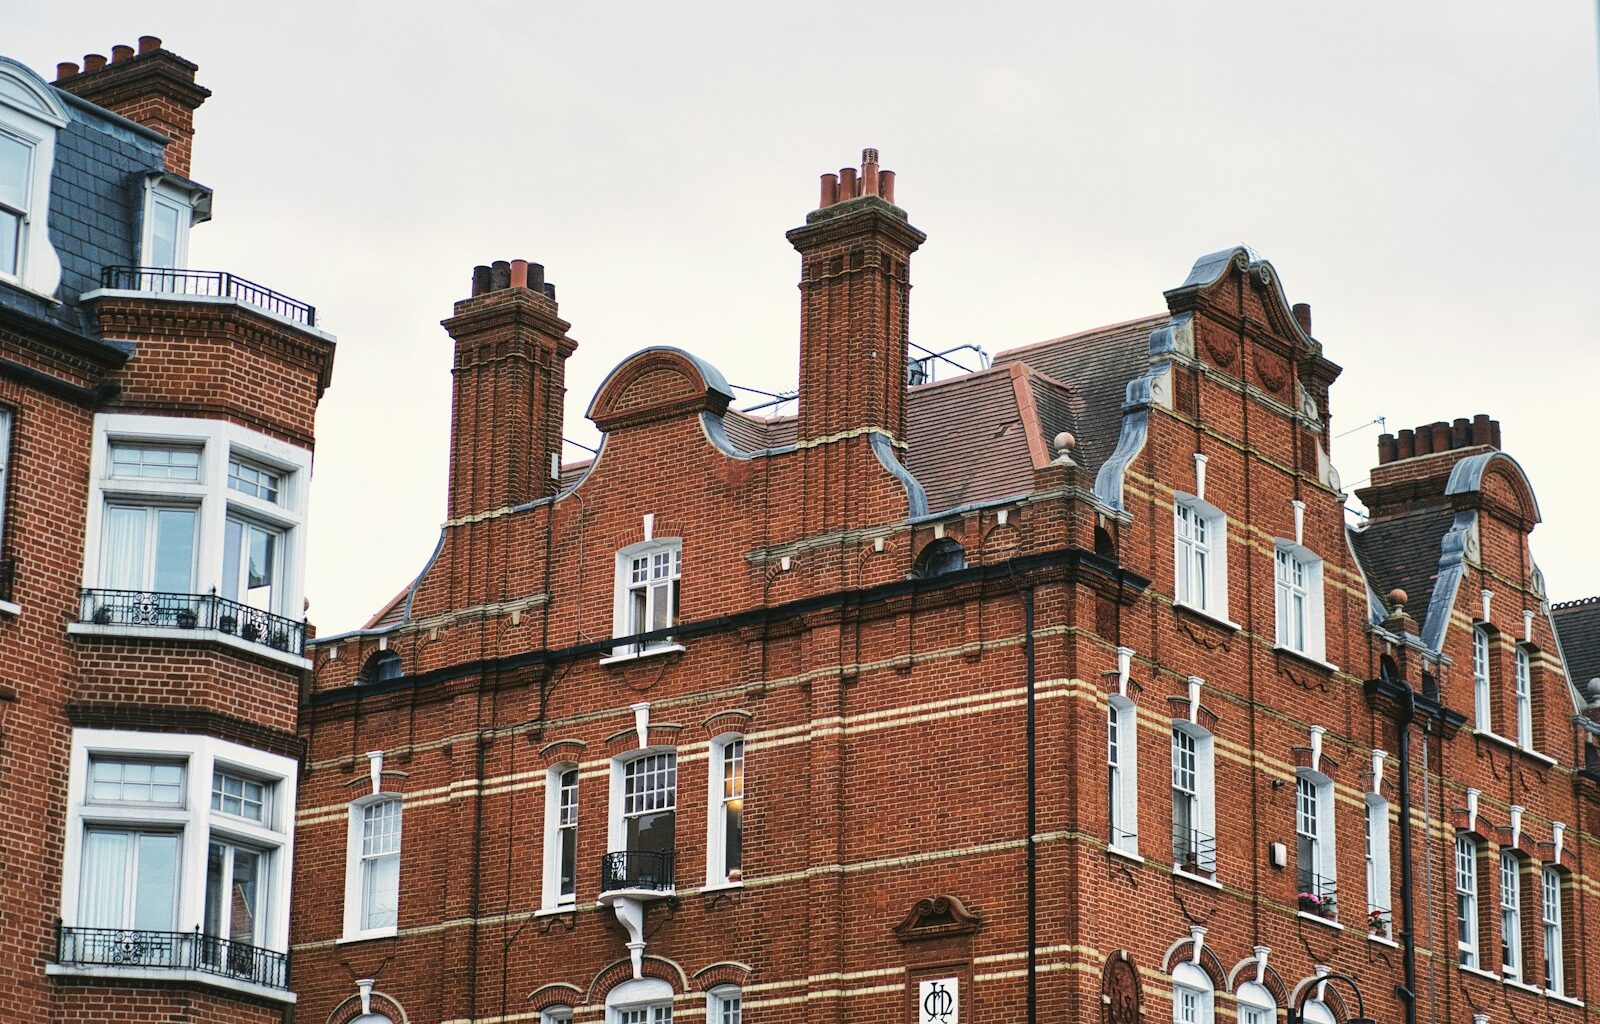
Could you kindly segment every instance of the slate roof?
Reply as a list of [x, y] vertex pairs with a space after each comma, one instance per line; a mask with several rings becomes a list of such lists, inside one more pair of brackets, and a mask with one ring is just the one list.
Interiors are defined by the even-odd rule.
[[1453, 521], [1454, 513], [1446, 507], [1420, 511], [1386, 520], [1368, 523], [1365, 528], [1350, 531], [1352, 546], [1371, 589], [1386, 603], [1389, 592], [1397, 587], [1407, 592], [1405, 610], [1416, 622], [1420, 631], [1426, 620], [1442, 553], [1442, 542]]
[[1579, 692], [1587, 697], [1587, 685], [1590, 679], [1600, 678], [1600, 597], [1591, 597], [1552, 605], [1551, 612], [1561, 650], [1565, 660], [1570, 681]]
[[0, 304], [86, 336], [98, 337], [97, 325], [78, 303], [79, 294], [99, 287], [101, 268], [110, 265], [137, 265], [144, 177], [163, 170], [164, 143], [158, 136], [96, 106], [58, 89], [71, 119], [57, 132], [48, 222], [50, 236], [63, 268], [55, 305], [20, 289], [0, 286]]

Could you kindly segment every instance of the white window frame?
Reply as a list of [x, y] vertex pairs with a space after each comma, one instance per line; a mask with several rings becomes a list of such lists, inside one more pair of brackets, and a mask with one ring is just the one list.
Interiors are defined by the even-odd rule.
[[[1378, 794], [1368, 793], [1365, 799], [1365, 867], [1369, 921], [1369, 931], [1385, 938], [1393, 938], [1393, 914], [1390, 854], [1389, 803]], [[1371, 917], [1376, 913], [1383, 917], [1383, 924], [1376, 928], [1370, 928]]]
[[1526, 645], [1518, 644], [1515, 649], [1515, 706], [1516, 710], [1515, 735], [1517, 745], [1527, 750], [1532, 750], [1534, 745], [1531, 670], [1531, 651]]
[[1107, 757], [1108, 847], [1138, 857], [1138, 744], [1137, 707], [1131, 700], [1118, 694], [1108, 696], [1107, 715]]
[[[631, 815], [626, 809], [626, 773], [629, 765], [651, 756], [668, 755], [673, 756], [675, 769], [681, 769], [677, 748], [669, 746], [651, 746], [630, 751], [611, 760], [608, 826], [608, 852], [628, 851], [627, 840], [627, 819], [647, 813], [659, 813], [669, 808], [663, 807]], [[676, 778], [671, 809], [674, 814], [674, 854], [681, 838], [678, 834], [678, 798], [682, 789], [681, 775]]]
[[[675, 605], [681, 604], [682, 570], [682, 538], [655, 538], [619, 550], [616, 555], [615, 571], [613, 637], [627, 637], [652, 630], [635, 628], [632, 615], [633, 593], [638, 586], [633, 579], [633, 563], [635, 559], [651, 559], [658, 555], [667, 555], [671, 573], [659, 580], [670, 585], [671, 599]], [[676, 637], [664, 637], [641, 643], [622, 643], [615, 646], [605, 662], [683, 650]], [[646, 624], [655, 617], [654, 577], [647, 577], [643, 582], [647, 601]], [[675, 610], [670, 613], [675, 625], [677, 616]]]
[[1565, 953], [1561, 871], [1551, 865], [1544, 865], [1541, 870], [1541, 918], [1545, 966], [1545, 991], [1558, 995], [1565, 995], [1565, 970], [1564, 957]]
[[569, 1024], [573, 1019], [574, 1012], [571, 1006], [559, 1005], [546, 1008], [540, 1012], [539, 1024]]
[[737, 985], [723, 985], [712, 988], [707, 994], [706, 1011], [706, 1024], [742, 1024], [742, 991]]
[[[1276, 540], [1274, 555], [1276, 646], [1300, 654], [1319, 662], [1325, 662], [1326, 644], [1323, 560], [1304, 546], [1284, 540]], [[1290, 578], [1284, 578], [1286, 567]]]
[[0, 268], [0, 280], [54, 301], [61, 279], [61, 262], [49, 237], [49, 219], [56, 137], [58, 132], [70, 119], [65, 106], [42, 79], [17, 61], [0, 56], [0, 132], [28, 146], [31, 155], [22, 208], [5, 207], [19, 216], [18, 265], [14, 272]]
[[[355, 941], [396, 935], [398, 930], [398, 909], [395, 924], [371, 928], [363, 927], [366, 910], [365, 900], [366, 858], [364, 854], [364, 815], [368, 807], [391, 802], [399, 805], [399, 865], [403, 869], [405, 803], [401, 793], [381, 792], [363, 797], [351, 802], [348, 813], [343, 928], [342, 941]], [[401, 870], [396, 870], [396, 903], [398, 908]]]
[[1174, 966], [1172, 973], [1172, 1019], [1175, 1024], [1214, 1024], [1215, 1014], [1215, 991], [1209, 977], [1201, 969], [1190, 962], [1184, 961]]
[[1501, 850], [1498, 863], [1500, 927], [1502, 961], [1501, 970], [1506, 977], [1521, 981], [1523, 974], [1523, 959], [1521, 919], [1521, 860], [1512, 850]]
[[1473, 626], [1473, 655], [1475, 726], [1478, 731], [1485, 733], [1493, 733], [1491, 669], [1491, 659], [1492, 645], [1490, 633], [1485, 624], [1479, 623]]
[[1478, 970], [1481, 963], [1478, 912], [1478, 859], [1480, 855], [1477, 842], [1468, 833], [1457, 833], [1454, 863], [1458, 929], [1457, 940], [1459, 966]]
[[[273, 601], [275, 614], [298, 620], [304, 599], [304, 538], [312, 452], [250, 429], [222, 421], [103, 412], [95, 417], [83, 576], [85, 588], [104, 588], [105, 509], [110, 505], [191, 507], [197, 510], [192, 591], [197, 594], [225, 593], [222, 580], [227, 519], [238, 518], [281, 532], [278, 556], [282, 570]], [[112, 444], [201, 447], [199, 481], [193, 482], [111, 476]], [[271, 502], [228, 487], [228, 463], [236, 456], [284, 474], [277, 502]], [[71, 623], [70, 633], [108, 632], [186, 635], [159, 627]], [[250, 650], [275, 658], [279, 654], [264, 645], [246, 644]], [[284, 655], [297, 664], [306, 661], [299, 656]]]
[[[545, 777], [545, 810], [543, 870], [541, 908], [547, 910], [575, 907], [578, 876], [578, 863], [576, 853], [582, 783], [580, 765], [575, 762], [562, 762], [549, 767]], [[569, 834], [574, 846], [573, 892], [561, 892], [561, 876], [562, 846]], [[562, 778], [570, 772], [575, 776], [570, 802]]]
[[669, 983], [657, 978], [646, 977], [623, 982], [608, 992], [605, 1000], [606, 1012], [606, 1024], [628, 1024], [627, 1015], [631, 1012], [646, 1011], [646, 1024], [672, 1024], [674, 990]]
[[[1197, 497], [1176, 492], [1174, 496], [1174, 602], [1224, 622], [1228, 622], [1227, 517], [1219, 508]], [[1193, 578], [1203, 564], [1204, 586], [1196, 588]], [[1203, 525], [1203, 536], [1197, 536], [1196, 523]]]
[[1265, 986], [1250, 980], [1239, 985], [1236, 994], [1239, 1024], [1277, 1024], [1277, 1003], [1271, 992]]
[[[1330, 777], [1306, 768], [1298, 768], [1296, 775], [1295, 823], [1297, 840], [1297, 873], [1309, 867], [1315, 878], [1297, 877], [1297, 882], [1311, 881], [1314, 889], [1308, 890], [1302, 886], [1300, 891], [1314, 891], [1319, 896], [1331, 890], [1334, 894], [1334, 911], [1328, 916], [1337, 916], [1337, 856], [1336, 845], [1337, 829], [1334, 817], [1334, 787]], [[1310, 865], [1299, 864], [1298, 857], [1301, 840], [1305, 841], [1312, 861]]]
[[[748, 746], [745, 736], [735, 733], [720, 735], [708, 747], [707, 843], [707, 887], [742, 884], [742, 843], [740, 865], [732, 866], [727, 863], [727, 813], [732, 802], [736, 800], [741, 818], [741, 839], [743, 834], [743, 812], [745, 795]], [[730, 787], [726, 769], [729, 750], [737, 743], [740, 774], [735, 786]], [[738, 879], [731, 876], [733, 871], [739, 871]]]
[[[188, 267], [188, 233], [195, 222], [195, 207], [206, 199], [206, 192], [181, 186], [164, 173], [145, 177], [141, 222], [140, 266], [149, 268], [184, 269]], [[170, 208], [176, 216], [173, 260], [169, 265], [157, 262], [154, 251], [154, 227], [155, 211], [158, 206]], [[158, 275], [153, 283], [157, 290], [174, 291], [182, 289], [169, 286], [163, 287]]]
[[[193, 932], [204, 924], [207, 859], [211, 839], [248, 846], [267, 854], [261, 897], [264, 904], [258, 927], [262, 948], [278, 952], [288, 951], [290, 883], [293, 875], [294, 832], [291, 821], [299, 769], [295, 760], [211, 737], [98, 729], [73, 730], [69, 772], [67, 832], [59, 913], [64, 926], [77, 928], [80, 917], [79, 895], [83, 868], [83, 836], [90, 829], [171, 831], [181, 836], [175, 932]], [[98, 756], [111, 759], [181, 761], [185, 764], [185, 794], [180, 804], [95, 802], [87, 799], [90, 761]], [[271, 786], [270, 806], [263, 823], [211, 810], [211, 778], [217, 769], [234, 774], [247, 774]]]
[[[1175, 870], [1189, 875], [1178, 855], [1178, 826], [1176, 810], [1180, 792], [1192, 800], [1189, 830], [1200, 835], [1194, 838], [1196, 867], [1202, 877], [1215, 878], [1217, 871], [1215, 808], [1215, 772], [1214, 739], [1209, 731], [1191, 722], [1177, 720], [1173, 722], [1172, 739], [1171, 789], [1174, 813], [1172, 835]], [[1180, 751], [1193, 749], [1192, 781], [1185, 778], [1187, 766], [1180, 764]], [[1203, 839], [1210, 839], [1211, 850], [1204, 849]], [[1180, 734], [1187, 737], [1190, 742], [1186, 745], [1179, 738]]]

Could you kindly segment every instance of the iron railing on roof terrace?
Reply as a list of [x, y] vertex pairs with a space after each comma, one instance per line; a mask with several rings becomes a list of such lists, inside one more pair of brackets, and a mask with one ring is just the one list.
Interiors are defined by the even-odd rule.
[[14, 602], [14, 593], [17, 565], [17, 559], [0, 559], [0, 601], [9, 602]]
[[66, 966], [117, 967], [195, 971], [245, 981], [270, 988], [285, 989], [289, 987], [289, 954], [272, 951], [243, 942], [204, 934], [199, 930], [184, 932], [69, 927], [57, 922], [57, 961]]
[[81, 592], [80, 621], [105, 626], [155, 627], [214, 631], [238, 637], [243, 640], [296, 655], [304, 655], [305, 623], [211, 594], [188, 594], [106, 589], [85, 589]]
[[635, 850], [610, 852], [602, 856], [600, 890], [603, 893], [619, 890], [647, 890], [671, 893], [675, 886], [675, 853]]
[[228, 272], [140, 266], [107, 266], [102, 269], [101, 282], [103, 288], [178, 295], [228, 297], [263, 309], [292, 321], [314, 327], [316, 323], [316, 309], [310, 305]]

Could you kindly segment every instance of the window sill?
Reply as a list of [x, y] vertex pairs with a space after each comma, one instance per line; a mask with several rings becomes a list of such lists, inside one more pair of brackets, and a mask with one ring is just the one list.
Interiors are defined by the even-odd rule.
[[1180, 867], [1175, 865], [1172, 870], [1173, 876], [1182, 878], [1220, 891], [1224, 888], [1220, 881], [1187, 871]]
[[1477, 737], [1500, 746], [1511, 751], [1520, 753], [1552, 767], [1557, 764], [1556, 759], [1528, 747], [1524, 747], [1512, 740], [1491, 731], [1474, 729], [1473, 734]]
[[1489, 981], [1498, 983], [1502, 981], [1501, 977], [1495, 974], [1470, 966], [1458, 964], [1458, 971], [1462, 973], [1473, 975]]
[[1237, 632], [1241, 629], [1240, 625], [1228, 619], [1185, 602], [1174, 600], [1173, 608], [1205, 620], [1209, 624], [1222, 628], [1231, 632]]
[[268, 646], [243, 640], [223, 631], [198, 628], [188, 629], [159, 626], [103, 625], [87, 622], [68, 623], [67, 632], [72, 635], [102, 637], [131, 637], [145, 639], [164, 639], [182, 641], [216, 643], [265, 659], [303, 670], [312, 670], [313, 664], [309, 659]]
[[[1119, 857], [1135, 863], [1142, 864], [1146, 862], [1144, 858], [1135, 851], [1131, 851], [1115, 845], [1108, 845], [1106, 848], [1106, 854]], [[1174, 870], [1187, 876], [1188, 872], [1183, 872], [1179, 869]]]
[[1400, 949], [1398, 942], [1381, 934], [1368, 932], [1367, 941], [1394, 949]]
[[1521, 990], [1537, 996], [1543, 996], [1547, 994], [1545, 990], [1537, 986], [1531, 985], [1514, 978], [1506, 977], [1504, 983], [1509, 987]]
[[8, 601], [0, 601], [0, 615], [15, 617], [20, 615], [22, 609], [20, 605], [16, 603]]
[[335, 945], [344, 945], [380, 939], [393, 938], [397, 936], [397, 926], [381, 929], [375, 929], [358, 933], [353, 935], [345, 935], [335, 940]]
[[705, 884], [700, 890], [701, 893], [711, 893], [742, 889], [745, 883], [741, 880], [739, 881], [725, 881]]
[[1581, 1008], [1586, 1005], [1583, 1001], [1552, 990], [1544, 990], [1545, 996], [1550, 1000], [1574, 1007]]
[[1334, 919], [1325, 917], [1320, 915], [1305, 911], [1297, 911], [1297, 917], [1339, 931], [1345, 930], [1345, 926]]
[[541, 907], [533, 913], [535, 918], [556, 916], [567, 914], [575, 914], [578, 908], [576, 902], [574, 902], [547, 907]]
[[1331, 673], [1339, 671], [1338, 666], [1304, 652], [1276, 643], [1273, 650], [1277, 653], [1286, 655], [1304, 663]]
[[294, 992], [201, 971], [182, 969], [51, 964], [46, 964], [45, 971], [47, 976], [64, 979], [105, 979], [151, 981], [165, 985], [180, 984], [200, 985], [247, 995], [252, 997], [290, 1005], [298, 1002]]
[[634, 661], [664, 654], [685, 652], [686, 648], [680, 644], [674, 643], [656, 647], [652, 647], [642, 651], [610, 655], [601, 659], [599, 664], [605, 666]]

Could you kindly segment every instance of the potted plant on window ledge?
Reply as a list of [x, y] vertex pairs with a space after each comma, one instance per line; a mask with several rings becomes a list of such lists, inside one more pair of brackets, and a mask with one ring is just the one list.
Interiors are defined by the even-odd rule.
[[191, 608], [179, 608], [175, 614], [175, 619], [176, 623], [180, 628], [187, 629], [193, 629], [197, 625], [198, 619], [197, 612]]
[[1369, 933], [1379, 935], [1387, 935], [1391, 919], [1388, 911], [1381, 909], [1375, 908], [1369, 911], [1368, 921]]
[[1297, 894], [1299, 910], [1325, 918], [1333, 918], [1335, 911], [1335, 900], [1331, 897], [1327, 897], [1311, 891], [1302, 891]]

